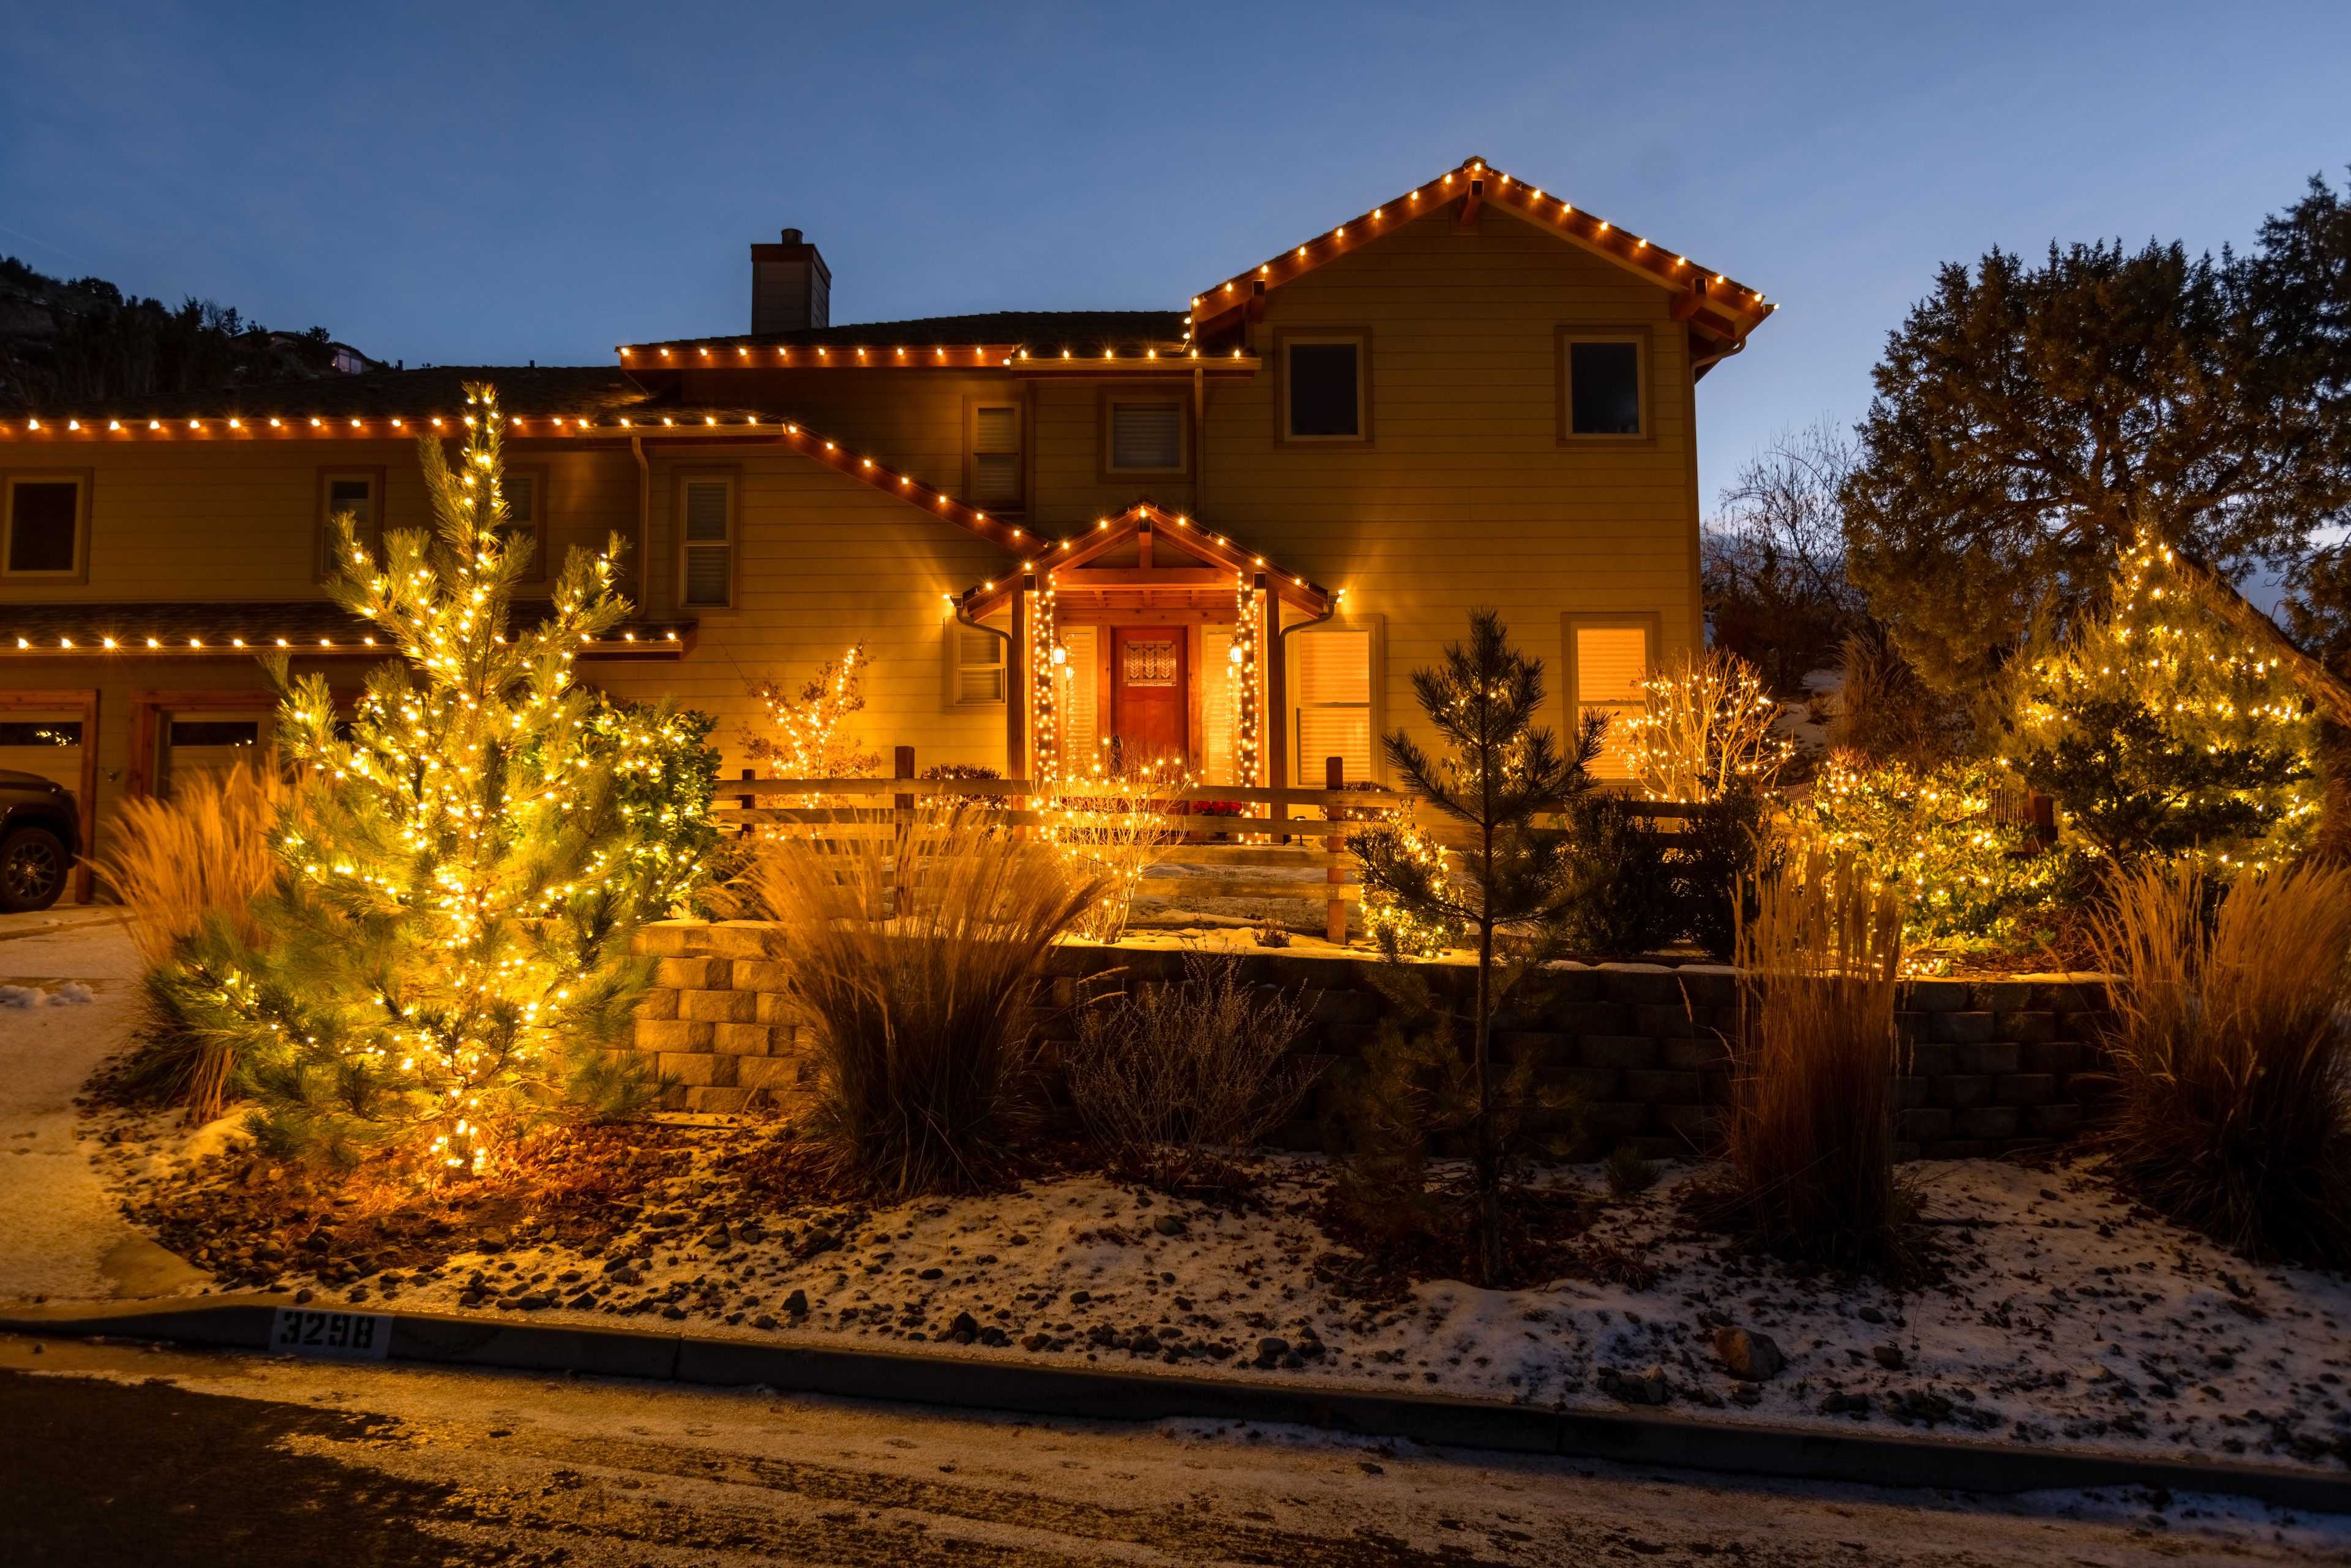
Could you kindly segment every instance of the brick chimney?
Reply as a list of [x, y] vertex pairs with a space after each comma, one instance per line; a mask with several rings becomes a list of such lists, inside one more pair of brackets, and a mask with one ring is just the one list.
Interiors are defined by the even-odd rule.
[[779, 243], [751, 245], [753, 280], [751, 333], [758, 335], [829, 326], [830, 271], [815, 245], [806, 242], [798, 227], [782, 229]]

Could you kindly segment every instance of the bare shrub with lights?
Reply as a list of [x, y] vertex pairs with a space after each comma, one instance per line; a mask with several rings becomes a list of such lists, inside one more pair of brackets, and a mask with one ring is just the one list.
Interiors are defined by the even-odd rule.
[[696, 739], [665, 732], [666, 716], [601, 707], [573, 674], [574, 650], [617, 627], [629, 609], [613, 589], [618, 537], [601, 556], [574, 550], [555, 586], [548, 619], [528, 631], [509, 631], [508, 610], [531, 546], [505, 528], [498, 403], [489, 386], [471, 386], [463, 455], [454, 468], [432, 437], [419, 443], [434, 529], [392, 532], [381, 561], [355, 542], [349, 517], [336, 518], [340, 571], [330, 593], [396, 646], [401, 658], [375, 668], [347, 718], [321, 675], [287, 684], [277, 733], [304, 779], [274, 838], [277, 873], [255, 912], [265, 939], [252, 943], [217, 919], [183, 945], [176, 998], [183, 1015], [237, 1053], [265, 1148], [349, 1164], [373, 1151], [400, 1156], [428, 1176], [490, 1173], [523, 1130], [543, 1118], [614, 1113], [640, 1103], [651, 1087], [622, 1055], [650, 966], [628, 951], [637, 924], [664, 913], [694, 873], [665, 851], [644, 852], [664, 812], [645, 793]]
[[1793, 744], [1776, 731], [1779, 708], [1752, 664], [1721, 649], [1708, 649], [1694, 654], [1685, 651], [1643, 683], [1644, 707], [1620, 721], [1624, 734], [1612, 737], [1623, 748], [1635, 779], [1649, 800], [1709, 803], [1732, 795], [1768, 790], [1793, 756]]
[[871, 661], [862, 640], [822, 664], [795, 691], [770, 676], [754, 683], [750, 694], [768, 710], [768, 727], [746, 730], [746, 751], [782, 778], [820, 779], [863, 778], [872, 775], [880, 764], [880, 754], [868, 750], [852, 720], [865, 707], [864, 672]]

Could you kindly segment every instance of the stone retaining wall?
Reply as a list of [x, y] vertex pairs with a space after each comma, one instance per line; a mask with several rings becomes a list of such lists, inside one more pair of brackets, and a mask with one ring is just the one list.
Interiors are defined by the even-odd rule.
[[[1904, 983], [1897, 1022], [1910, 1048], [1909, 1074], [1897, 1081], [1900, 1156], [1956, 1159], [2048, 1146], [2082, 1129], [2103, 1088], [2096, 1039], [2106, 997], [2096, 977], [2048, 975], [1988, 980], [1922, 979]], [[1729, 1087], [1725, 1034], [1735, 1022], [1736, 974], [1716, 965], [1604, 964], [1566, 967], [1541, 1013], [1497, 1018], [1497, 1054], [1509, 1061], [1531, 1053], [1542, 1081], [1578, 1090], [1593, 1149], [1629, 1142], [1656, 1156], [1687, 1155], [1710, 1142]], [[635, 1045], [678, 1084], [670, 1103], [689, 1111], [737, 1112], [787, 1104], [813, 1079], [813, 1059], [804, 1026], [796, 1021], [783, 994], [783, 967], [768, 956], [761, 927], [747, 923], [661, 922], [640, 934], [640, 950], [657, 956], [656, 988], [640, 1011]], [[1377, 961], [1314, 952], [1263, 951], [1240, 956], [1250, 983], [1307, 992], [1313, 1022], [1294, 1051], [1328, 1063], [1356, 1055], [1374, 1038], [1384, 1000], [1370, 980]], [[1062, 946], [1052, 953], [1053, 1006], [1039, 1013], [1038, 1032], [1049, 1041], [1067, 1038], [1080, 982], [1115, 970], [1126, 985], [1181, 980], [1186, 955], [1175, 948]], [[1466, 1000], [1474, 970], [1446, 963], [1424, 970], [1439, 988]], [[1314, 1147], [1320, 1128], [1310, 1119], [1285, 1129], [1284, 1144]]]

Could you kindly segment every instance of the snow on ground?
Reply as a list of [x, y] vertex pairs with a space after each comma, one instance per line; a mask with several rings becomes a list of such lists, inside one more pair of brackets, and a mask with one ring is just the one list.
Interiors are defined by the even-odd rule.
[[[1390, 1308], [1369, 1309], [1319, 1284], [1312, 1265], [1332, 1247], [1310, 1217], [1322, 1167], [1307, 1156], [1267, 1161], [1259, 1190], [1270, 1213], [1236, 1214], [1071, 1176], [989, 1197], [793, 1214], [747, 1201], [711, 1168], [737, 1134], [716, 1133], [691, 1174], [657, 1186], [611, 1247], [580, 1249], [496, 1236], [434, 1269], [382, 1274], [333, 1295], [430, 1311], [527, 1312], [557, 1322], [598, 1322], [800, 1342], [919, 1346], [934, 1354], [1015, 1357], [1499, 1398], [1552, 1407], [1614, 1407], [1600, 1374], [1662, 1370], [1674, 1406], [1704, 1406], [1712, 1419], [1836, 1426], [1867, 1420], [2036, 1444], [2340, 1467], [2351, 1452], [2343, 1377], [2351, 1363], [2351, 1282], [2339, 1276], [2254, 1268], [2113, 1197], [2088, 1162], [2048, 1172], [1980, 1160], [1928, 1166], [1929, 1214], [1947, 1240], [1949, 1282], [1914, 1293], [1797, 1281], [1682, 1228], [1674, 1199], [1686, 1170], [1605, 1214], [1592, 1237], [1657, 1269], [1644, 1289], [1573, 1278], [1517, 1291], [1428, 1281]], [[1777, 1378], [1743, 1387], [1713, 1355], [1710, 1330], [1726, 1322], [1771, 1335], [1789, 1362]], [[1600, 1193], [1596, 1166], [1561, 1176]]]
[[0, 1301], [48, 1297], [95, 1298], [199, 1282], [202, 1276], [178, 1263], [125, 1221], [95, 1166], [78, 1123], [74, 1097], [98, 1065], [125, 1042], [136, 1006], [135, 963], [112, 911], [59, 908], [44, 914], [0, 915]]
[[[2044, 1445], [2340, 1468], [2351, 1456], [2344, 1378], [2351, 1370], [2351, 1281], [2340, 1275], [2251, 1265], [2116, 1197], [2091, 1159], [2043, 1168], [1984, 1160], [1917, 1166], [1946, 1279], [1916, 1292], [1792, 1279], [1686, 1227], [1677, 1198], [1687, 1167], [1631, 1200], [1610, 1200], [1595, 1166], [1555, 1172], [1602, 1206], [1583, 1251], [1590, 1273], [1511, 1291], [1430, 1281], [1385, 1307], [1346, 1298], [1317, 1272], [1317, 1261], [1346, 1263], [1314, 1221], [1323, 1166], [1309, 1155], [1261, 1161], [1254, 1212], [1225, 1210], [1072, 1175], [982, 1197], [861, 1208], [818, 1205], [746, 1185], [734, 1167], [775, 1134], [748, 1124], [693, 1130], [691, 1164], [611, 1207], [597, 1239], [558, 1244], [528, 1214], [457, 1232], [434, 1244], [435, 1264], [384, 1268], [380, 1258], [330, 1285], [293, 1271], [277, 1282], [334, 1300], [810, 1343], [867, 1346], [1499, 1398], [1552, 1407], [1614, 1407], [1610, 1385], [1712, 1419], [1848, 1427], [1857, 1421]], [[122, 939], [65, 934], [0, 945], [0, 978], [95, 981], [96, 1003], [0, 1013], [0, 1038], [23, 1061], [0, 1103], [0, 1133], [34, 1176], [0, 1184], [0, 1294], [99, 1294], [115, 1288], [102, 1260], [131, 1237], [89, 1160], [101, 1154], [116, 1201], [141, 1202], [234, 1134], [226, 1122], [192, 1134], [163, 1118], [100, 1117], [74, 1146], [68, 1096], [130, 1023]], [[1776, 1377], [1742, 1386], [1716, 1359], [1712, 1333], [1728, 1324], [1771, 1336], [1789, 1363]], [[349, 1211], [323, 1199], [304, 1211], [324, 1234]], [[286, 1232], [287, 1269], [311, 1254]]]

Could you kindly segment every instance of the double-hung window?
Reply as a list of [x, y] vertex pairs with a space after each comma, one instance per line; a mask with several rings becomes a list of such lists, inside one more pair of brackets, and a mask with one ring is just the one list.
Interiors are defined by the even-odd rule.
[[970, 407], [968, 435], [967, 499], [976, 507], [1000, 513], [1022, 510], [1025, 485], [1022, 408], [1017, 402], [975, 402]]
[[1291, 777], [1302, 788], [1322, 788], [1332, 758], [1340, 759], [1345, 783], [1375, 780], [1373, 701], [1374, 637], [1370, 629], [1317, 629], [1296, 632], [1290, 638], [1295, 752]]
[[688, 473], [679, 480], [680, 604], [692, 609], [732, 609], [736, 593], [737, 543], [737, 483], [734, 474]]
[[1370, 439], [1369, 334], [1364, 331], [1303, 331], [1282, 334], [1279, 340], [1280, 436], [1289, 443], [1364, 443]]

